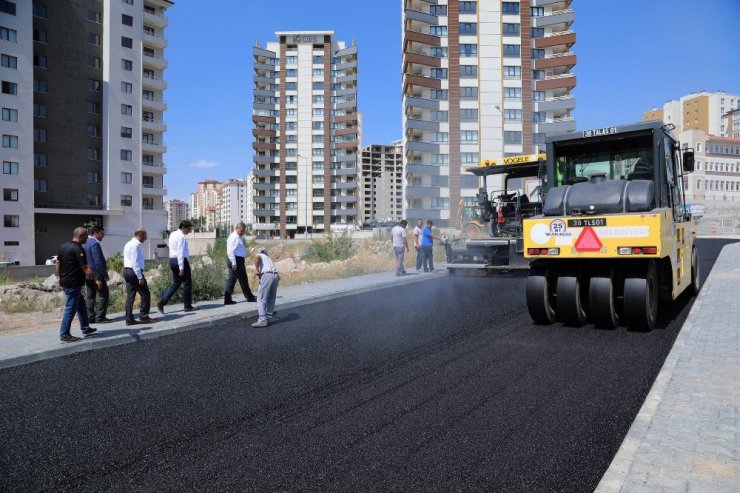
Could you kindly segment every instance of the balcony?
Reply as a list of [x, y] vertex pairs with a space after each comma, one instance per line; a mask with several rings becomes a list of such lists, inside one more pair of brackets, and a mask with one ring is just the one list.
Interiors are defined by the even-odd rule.
[[442, 67], [441, 58], [434, 57], [423, 53], [411, 52], [407, 51], [404, 55], [404, 72], [407, 72], [409, 64], [417, 64], [429, 67], [437, 67], [435, 68]]
[[544, 111], [567, 112], [576, 108], [576, 99], [571, 95], [567, 95], [565, 96], [549, 98], [544, 101], [534, 101], [534, 111]]
[[143, 52], [142, 60], [143, 66], [147, 68], [151, 68], [159, 70], [164, 70], [168, 65], [166, 60], [160, 55], [153, 54], [151, 53]]
[[167, 128], [166, 124], [163, 120], [159, 119], [149, 118], [142, 118], [142, 130], [161, 133], [166, 132]]
[[561, 10], [548, 13], [546, 15], [537, 17], [532, 17], [532, 27], [538, 28], [539, 27], [544, 27], [562, 24], [569, 26], [574, 22], [575, 16], [575, 11], [571, 9]]
[[440, 166], [434, 165], [415, 163], [408, 163], [406, 166], [406, 172], [407, 176], [412, 174], [427, 175], [427, 176], [431, 175], [435, 176], [440, 175]]
[[142, 183], [142, 195], [153, 195], [162, 196], [167, 194], [167, 189], [161, 185], [149, 183]]
[[264, 204], [268, 204], [275, 201], [279, 200], [279, 197], [265, 196], [260, 196], [254, 195], [253, 199], [255, 203]]
[[441, 46], [441, 39], [440, 37], [417, 31], [412, 30], [407, 28], [404, 32], [404, 48], [405, 50], [409, 42], [417, 42], [419, 43], [437, 47]]
[[144, 31], [143, 36], [144, 43], [149, 47], [161, 49], [167, 47], [168, 43], [167, 39], [162, 35], [157, 34]]
[[333, 146], [337, 149], [356, 149], [358, 146], [358, 141], [354, 140], [355, 141], [352, 141], [335, 142]]
[[356, 59], [354, 59], [350, 61], [346, 61], [338, 64], [333, 68], [336, 70], [343, 70], [357, 68], [358, 64]]
[[279, 176], [281, 170], [277, 169], [262, 169], [254, 168], [253, 171], [255, 177], [266, 177]]
[[423, 141], [407, 140], [405, 144], [405, 148], [406, 152], [417, 152], [436, 153], [440, 153], [440, 145], [436, 143], [427, 142]]
[[331, 183], [330, 186], [331, 189], [339, 190], [356, 189], [358, 188], [358, 182], [352, 181], [350, 182], [339, 182]]
[[535, 90], [539, 91], [543, 91], [557, 89], [571, 89], [576, 86], [576, 76], [573, 74], [562, 74], [564, 75], [550, 76], [544, 79], [535, 81]]
[[276, 216], [279, 214], [277, 214], [275, 209], [263, 209], [259, 210], [254, 208], [253, 212], [255, 217], [264, 217], [268, 218], [272, 216]]
[[358, 174], [358, 171], [354, 166], [350, 168], [346, 168], [332, 169], [331, 171], [331, 175], [334, 176], [354, 176]]
[[280, 183], [258, 182], [254, 182], [254, 189], [257, 190], [265, 190], [267, 191], [277, 189], [280, 187]]
[[424, 186], [407, 186], [406, 191], [407, 196], [414, 197], [440, 197], [440, 187]]
[[440, 110], [440, 104], [439, 100], [435, 100], [424, 98], [412, 96], [407, 96], [405, 99], [405, 106], [410, 107], [419, 108], [431, 110]]
[[410, 129], [419, 130], [424, 130], [437, 132], [440, 131], [440, 122], [431, 120], [427, 120], [414, 118], [406, 118], [406, 128]]
[[277, 54], [273, 52], [265, 49], [261, 48], [255, 46], [255, 47], [252, 48], [254, 57], [275, 58]]
[[354, 108], [358, 105], [356, 100], [353, 101], [348, 101], [337, 103], [332, 103], [331, 106], [334, 109], [345, 109]]
[[357, 74], [358, 73], [354, 72], [353, 73], [341, 76], [334, 78], [334, 82], [337, 83], [344, 83], [357, 80]]
[[569, 7], [573, 0], [531, 0], [531, 6], [543, 6], [559, 4], [564, 4], [564, 8]]
[[254, 137], [263, 137], [267, 138], [272, 137], [276, 137], [277, 135], [277, 131], [275, 130], [253, 128], [252, 133]]
[[416, 209], [409, 207], [406, 213], [406, 217], [421, 217], [434, 220], [439, 221], [441, 217], [441, 209]]
[[406, 19], [412, 20], [431, 25], [439, 25], [439, 20], [437, 15], [422, 12], [410, 9], [405, 9], [405, 15]]
[[143, 172], [147, 173], [160, 174], [167, 174], [167, 169], [164, 163], [142, 162], [143, 169], [142, 167]]
[[359, 200], [357, 195], [338, 195], [340, 196], [335, 196], [331, 197], [331, 201], [337, 203], [337, 202], [342, 203], [355, 203]]
[[279, 157], [277, 156], [265, 156], [255, 155], [252, 160], [256, 163], [268, 164], [277, 163], [279, 162]]
[[151, 8], [145, 7], [144, 12], [143, 18], [144, 24], [146, 24], [156, 28], [164, 28], [168, 25], [168, 21], [164, 14], [160, 11]]
[[252, 115], [252, 120], [254, 123], [258, 123], [273, 124], [277, 122], [277, 117], [271, 116]]
[[358, 130], [356, 127], [348, 127], [346, 128], [342, 128], [334, 130], [333, 133], [336, 137], [337, 136], [356, 135]]
[[570, 132], [576, 130], [576, 122], [574, 117], [565, 117], [563, 118], [548, 119], [544, 122], [538, 122], [533, 124], [534, 128], [534, 132], [539, 133], [556, 134]]
[[428, 77], [420, 75], [406, 74], [404, 82], [404, 93], [408, 93], [408, 90], [410, 86], [426, 87], [432, 89], [442, 89], [442, 80], [440, 79]]
[[576, 35], [574, 31], [560, 31], [546, 34], [544, 37], [534, 39], [534, 48], [545, 48], [562, 45], [569, 49], [576, 41]]
[[534, 70], [541, 70], [559, 67], [569, 69], [576, 65], [576, 55], [573, 53], [567, 52], [565, 53], [561, 53], [549, 55], [544, 58], [534, 60]]
[[268, 84], [273, 84], [277, 82], [277, 79], [263, 75], [255, 74], [253, 78], [253, 81], [256, 85], [257, 83]]
[[167, 149], [166, 145], [160, 141], [152, 140], [142, 141], [142, 152], [161, 153], [166, 153]]
[[143, 109], [148, 110], [159, 111], [159, 112], [167, 110], [167, 105], [163, 99], [155, 97], [148, 97], [144, 96], [142, 100], [142, 105]]
[[143, 88], [150, 90], [163, 91], [167, 88], [167, 83], [161, 76], [157, 75], [143, 75], [142, 80], [142, 84]]
[[334, 118], [334, 122], [339, 123], [347, 123], [352, 122], [357, 123], [357, 113], [353, 112], [345, 115], [338, 116]]

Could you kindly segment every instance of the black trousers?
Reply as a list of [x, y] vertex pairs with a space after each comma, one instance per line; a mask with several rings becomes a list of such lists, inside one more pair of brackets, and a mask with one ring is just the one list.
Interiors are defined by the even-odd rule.
[[[109, 299], [109, 291], [107, 281], [103, 280], [100, 288], [97, 287], [96, 283], [90, 280], [86, 280], [86, 292], [85, 301], [89, 320], [91, 323], [97, 320], [101, 320], [106, 318]], [[96, 306], [96, 296], [99, 299]]]
[[151, 301], [151, 297], [148, 284], [140, 285], [135, 273], [133, 269], [129, 268], [125, 268], [123, 277], [126, 282], [126, 291], [127, 295], [125, 307], [126, 322], [134, 322], [133, 311], [133, 306], [136, 294], [140, 294], [141, 300], [139, 318], [147, 317], [149, 313]]
[[181, 285], [183, 285], [183, 295], [184, 307], [187, 308], [192, 307], [192, 284], [191, 271], [188, 259], [184, 259], [184, 275], [180, 278], [180, 271], [177, 258], [170, 258], [170, 266], [173, 278], [173, 284], [168, 287], [161, 300], [162, 304], [167, 304], [170, 299]]
[[256, 300], [249, 287], [244, 257], [237, 256], [235, 257], [237, 269], [233, 270], [231, 261], [227, 260], [228, 271], [229, 275], [226, 284], [224, 295], [225, 301], [230, 301], [233, 293], [236, 282], [238, 280], [243, 293], [246, 299], [252, 301]]

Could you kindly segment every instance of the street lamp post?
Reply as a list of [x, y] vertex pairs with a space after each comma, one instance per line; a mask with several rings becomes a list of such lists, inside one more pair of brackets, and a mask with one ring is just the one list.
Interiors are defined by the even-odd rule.
[[[304, 198], [305, 206], [305, 222], [304, 229], [305, 238], [308, 239], [309, 223], [309, 214], [313, 212], [308, 210], [309, 202], [310, 179], [312, 175], [309, 165], [309, 162], [307, 158], [299, 154], [297, 157], [304, 160], [305, 165], [306, 169], [305, 180], [305, 200]], [[312, 198], [311, 201], [312, 204]]]

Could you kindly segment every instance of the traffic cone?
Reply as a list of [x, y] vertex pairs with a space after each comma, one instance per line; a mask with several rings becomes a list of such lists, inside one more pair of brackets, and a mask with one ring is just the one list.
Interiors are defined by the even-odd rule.
[[716, 234], [717, 232], [717, 225], [716, 223], [712, 223], [711, 232], [712, 234]]

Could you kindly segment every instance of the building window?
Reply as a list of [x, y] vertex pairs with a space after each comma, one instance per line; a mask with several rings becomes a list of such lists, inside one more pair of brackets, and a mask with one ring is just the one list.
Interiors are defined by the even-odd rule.
[[516, 23], [503, 23], [503, 36], [520, 36], [520, 24]]
[[100, 127], [92, 124], [88, 124], [86, 127], [86, 132], [88, 137], [96, 138], [101, 136]]
[[545, 101], [546, 97], [546, 92], [544, 91], [533, 91], [532, 94], [532, 100], [535, 101]]
[[507, 100], [521, 100], [521, 88], [504, 87], [504, 99]]
[[132, 128], [130, 127], [121, 127], [121, 137], [124, 138], [132, 138]]
[[531, 38], [540, 38], [544, 37], [544, 28], [531, 28]]
[[98, 34], [94, 33], [88, 33], [87, 38], [87, 40], [88, 44], [96, 46], [100, 46], [100, 37]]
[[154, 199], [150, 197], [143, 197], [142, 200], [142, 208], [146, 210], [153, 210], [154, 208]]
[[531, 52], [532, 59], [541, 59], [545, 57], [545, 50], [543, 49], [532, 49]]
[[41, 18], [47, 18], [47, 11], [46, 7], [41, 5], [33, 4], [33, 16]]
[[17, 122], [18, 120], [18, 110], [14, 109], [4, 108], [2, 108], [2, 121]]
[[443, 79], [447, 79], [447, 69], [443, 68], [432, 68], [430, 72], [430, 77], [434, 78]]
[[477, 65], [460, 65], [460, 78], [477, 78]]
[[43, 30], [34, 30], [33, 33], [33, 40], [42, 44], [46, 44], [47, 42], [47, 32]]
[[101, 107], [100, 103], [92, 102], [87, 102], [87, 113], [92, 114], [100, 114], [101, 112]]
[[126, 184], [131, 184], [133, 176], [132, 173], [125, 172], [121, 172], [121, 183]]
[[535, 80], [541, 80], [545, 79], [547, 73], [543, 70], [533, 70], [532, 73], [532, 79]]
[[17, 43], [17, 31], [15, 30], [0, 26], [0, 40], [10, 42]]
[[2, 138], [2, 142], [3, 148], [18, 148], [18, 137], [14, 135], [3, 135]]
[[5, 161], [3, 161], [3, 174], [10, 175], [18, 175], [19, 171], [19, 163], [15, 162]]
[[460, 58], [473, 57], [477, 57], [477, 44], [460, 44]]
[[47, 192], [48, 190], [48, 181], [45, 179], [35, 179], [34, 182], [34, 191], [37, 192]]
[[34, 142], [46, 142], [47, 140], [47, 130], [45, 129], [34, 129]]
[[460, 121], [472, 121], [476, 122], [478, 119], [478, 109], [464, 108], [460, 110]]
[[100, 23], [101, 19], [101, 13], [98, 11], [92, 10], [88, 10], [87, 15], [87, 20], [96, 23]]
[[121, 195], [121, 206], [125, 206], [128, 207], [132, 206], [132, 196], [130, 195]]
[[15, 2], [13, 2], [5, 0], [0, 0], [0, 12], [2, 12], [15, 16], [16, 14], [16, 6]]
[[503, 14], [514, 15], [518, 15], [520, 12], [520, 6], [519, 2], [502, 2], [501, 6]]
[[123, 59], [121, 59], [121, 68], [124, 70], [128, 71], [132, 71], [133, 69], [133, 64], [131, 60]]
[[324, 109], [322, 108], [313, 108], [312, 111], [313, 116], [323, 116], [324, 114]]
[[121, 149], [120, 152], [120, 159], [123, 161], [132, 161], [132, 151], [130, 150]]
[[11, 228], [9, 227], [16, 228], [20, 227], [20, 219], [19, 221], [20, 216], [18, 215], [4, 215], [4, 227]]
[[3, 189], [3, 197], [4, 201], [18, 201], [18, 189]]
[[87, 55], [87, 65], [89, 68], [100, 69], [101, 67], [101, 62], [100, 58], [92, 55]]
[[430, 26], [429, 31], [430, 35], [442, 37], [447, 36], [447, 26]]
[[16, 57], [9, 55], [4, 54], [0, 55], [0, 66], [8, 68], [17, 69], [17, 57]]
[[465, 153], [460, 153], [460, 162], [466, 164], [478, 164], [479, 162], [479, 155], [478, 153], [468, 152], [463, 152]]
[[477, 33], [477, 24], [475, 23], [467, 23], [463, 22], [459, 24], [460, 35], [476, 35]]
[[124, 93], [132, 93], [133, 91], [133, 84], [128, 82], [121, 82], [121, 91]]
[[87, 204], [90, 206], [100, 206], [101, 201], [100, 199], [100, 195], [98, 194], [88, 194], [87, 197]]
[[43, 68], [47, 68], [47, 57], [42, 55], [34, 55], [33, 59], [33, 63], [34, 67]]
[[99, 160], [100, 158], [100, 153], [99, 149], [95, 148], [87, 148], [86, 153], [87, 159], [90, 160]]
[[122, 24], [128, 26], [133, 26], [133, 17], [129, 15], [125, 14], [122, 14]]
[[324, 83], [322, 82], [313, 82], [312, 85], [312, 89], [315, 90], [323, 90], [324, 88]]
[[17, 84], [9, 81], [2, 81], [1, 85], [2, 87], [2, 93], [4, 94], [13, 95], [17, 95]]
[[87, 79], [87, 89], [90, 91], [100, 92], [102, 85], [101, 81], [93, 79]]
[[504, 144], [522, 144], [522, 131], [504, 131]]
[[122, 0], [122, 4], [123, 3], [131, 5], [134, 5], [134, 0]]
[[469, 143], [474, 142], [478, 143], [478, 131], [472, 130], [465, 130], [461, 131], [461, 142]]
[[47, 159], [47, 155], [43, 154], [34, 154], [34, 166], [39, 167], [46, 167], [48, 162]]
[[544, 16], [544, 7], [530, 7], [530, 15], [533, 17], [539, 17]]
[[124, 115], [128, 116], [132, 116], [132, 113], [133, 109], [131, 105], [123, 104], [121, 104], [121, 114]]
[[125, 48], [133, 48], [133, 39], [128, 37], [122, 36], [121, 39], [121, 46]]
[[93, 171], [88, 171], [87, 174], [87, 182], [88, 184], [92, 184], [99, 183], [100, 181], [100, 177], [99, 172]]
[[544, 112], [533, 112], [532, 115], [533, 119], [531, 120], [536, 123], [541, 123], [546, 121], [546, 113]]
[[448, 100], [448, 90], [437, 89], [433, 89], [432, 91], [431, 89], [431, 99], [438, 100]]
[[503, 52], [504, 50], [503, 56], [506, 58], [519, 58], [520, 56], [521, 45], [505, 44], [503, 46]]
[[460, 87], [460, 98], [467, 100], [478, 100], [478, 87]]

